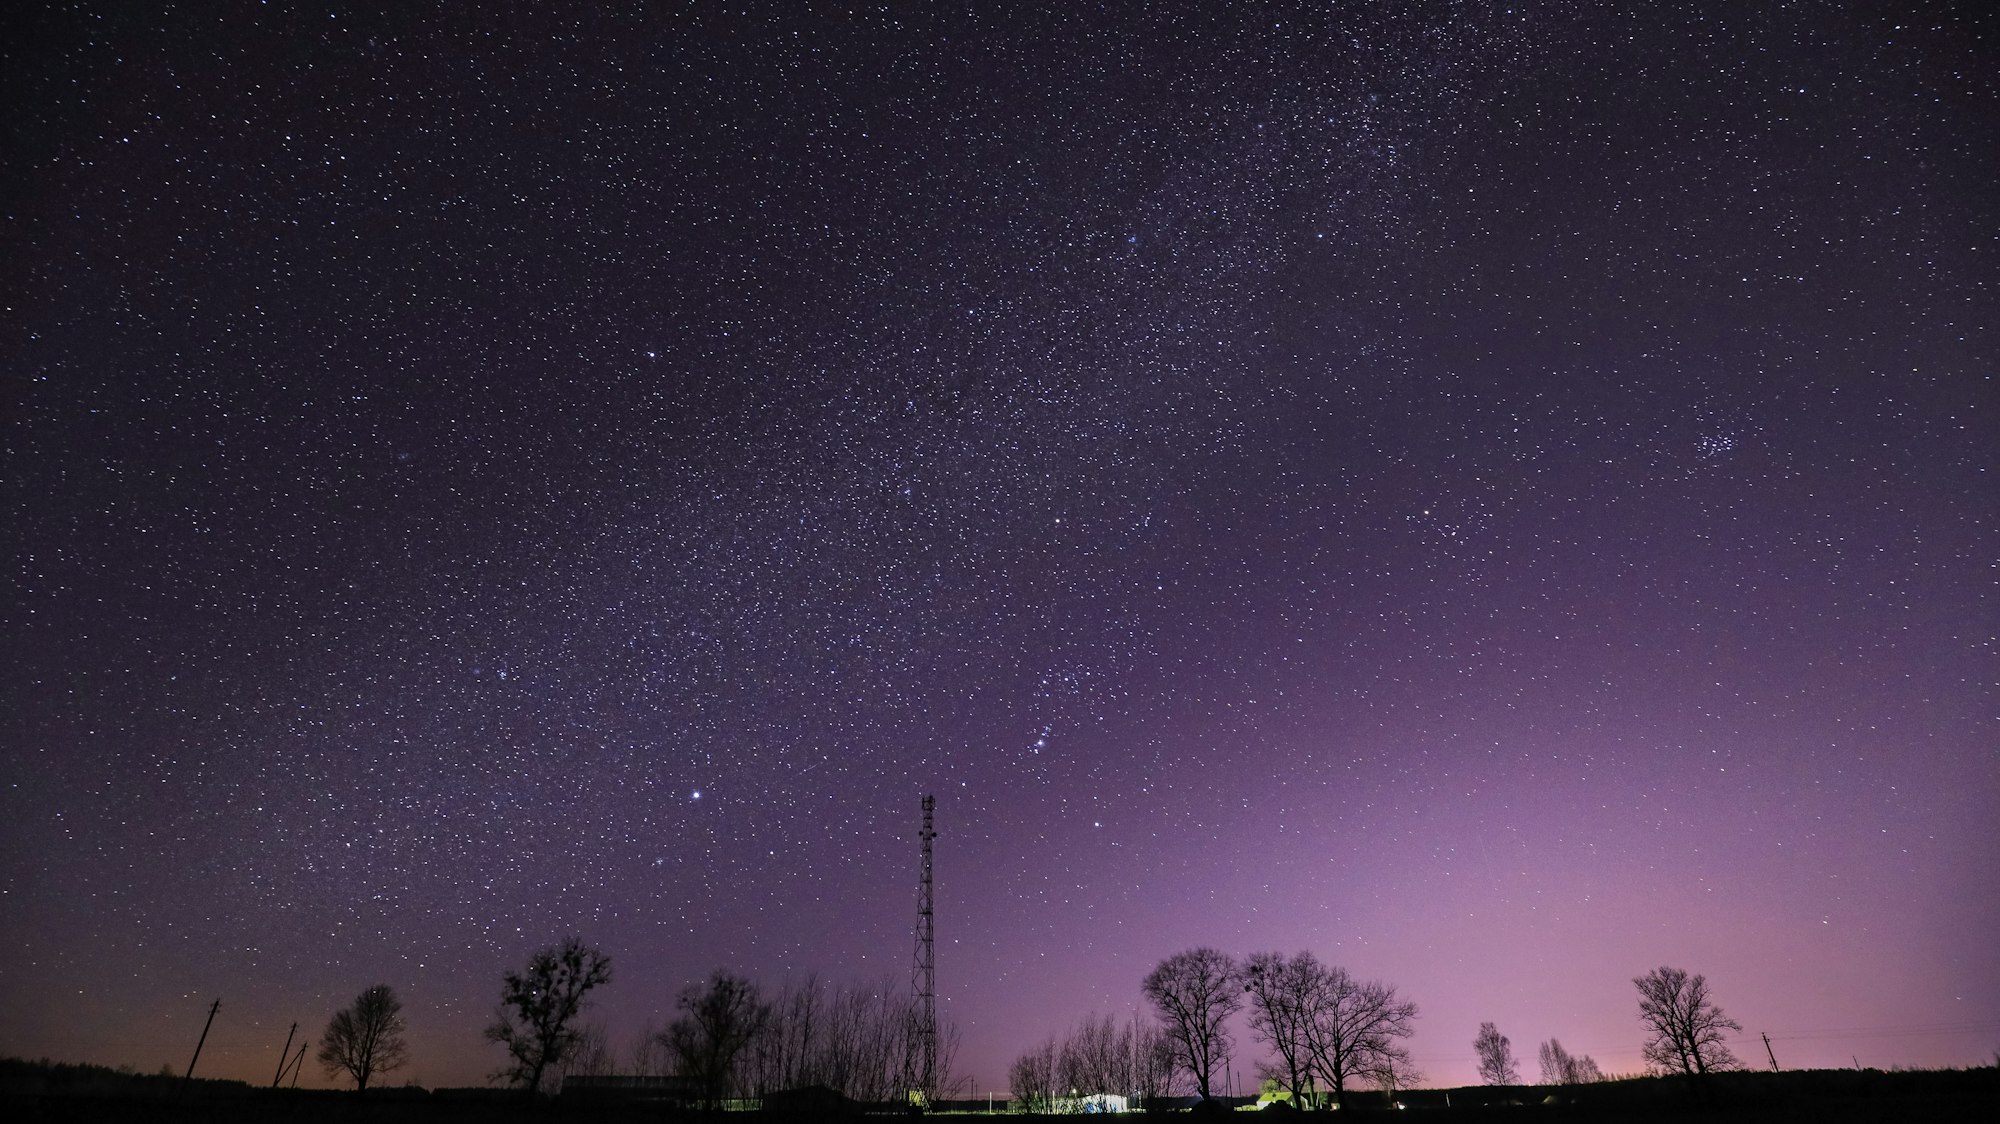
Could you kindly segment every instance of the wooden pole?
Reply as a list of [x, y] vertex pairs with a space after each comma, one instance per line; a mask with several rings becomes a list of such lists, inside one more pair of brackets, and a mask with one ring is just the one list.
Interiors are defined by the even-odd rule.
[[184, 1083], [190, 1080], [200, 1053], [219, 1006], [219, 998], [212, 1003], [207, 1019], [184, 1078]]
[[281, 1051], [279, 1064], [274, 1074], [273, 1088], [278, 1087], [283, 1078], [287, 1062], [291, 1055], [291, 1045], [298, 1025], [295, 1021], [288, 1032], [287, 1041]]

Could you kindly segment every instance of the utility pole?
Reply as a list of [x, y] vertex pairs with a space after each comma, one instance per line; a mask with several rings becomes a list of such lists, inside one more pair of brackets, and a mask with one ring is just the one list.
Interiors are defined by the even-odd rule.
[[915, 1030], [918, 1053], [915, 1091], [921, 1095], [922, 1108], [929, 1109], [936, 1090], [937, 1038], [935, 987], [932, 863], [935, 796], [926, 794], [922, 799], [921, 848], [918, 912], [913, 960], [912, 981], [916, 1001]]
[[1770, 1039], [1767, 1032], [1759, 1032], [1767, 1051], [1767, 1055], [1770, 1059], [1771, 1065], [1773, 1072], [1779, 1072], [1779, 1066], [1772, 1051]]
[[298, 1025], [295, 1021], [291, 1026], [285, 1045], [281, 1050], [280, 1061], [275, 1073], [272, 1087], [277, 1088], [282, 1080], [287, 1066], [286, 1064], [291, 1055], [291, 1045]]
[[184, 1078], [184, 1085], [190, 1081], [198, 1058], [220, 1003], [219, 998], [212, 1003], [207, 1019]]
[[292, 1080], [291, 1088], [296, 1089], [300, 1071], [310, 1040], [301, 1042], [296, 1056], [291, 1066]]

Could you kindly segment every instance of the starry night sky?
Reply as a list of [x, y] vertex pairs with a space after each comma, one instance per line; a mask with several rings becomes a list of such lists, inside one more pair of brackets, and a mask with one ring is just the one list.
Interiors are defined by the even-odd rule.
[[1633, 977], [1665, 963], [1706, 973], [1758, 1065], [1767, 1031], [1784, 1065], [1974, 1065], [2000, 1048], [1995, 425], [2000, 68], [1978, 5], [1383, 3], [940, 6], [669, 4], [573, 17], [286, 6], [10, 5], [0, 33], [4, 190], [4, 672], [0, 695], [0, 1053], [182, 1068], [214, 998], [222, 999], [201, 1072], [267, 1081], [283, 1039], [379, 981], [406, 999], [417, 1082], [477, 1085], [500, 1059], [481, 1039], [504, 969], [571, 931], [611, 953], [616, 977], [595, 1010], [620, 1048], [715, 966], [762, 980], [908, 978], [920, 794], [936, 792], [939, 996], [977, 1090], [1003, 1089], [1010, 1059], [1089, 1013], [1135, 1010], [1144, 973], [1184, 947], [1298, 951], [1395, 984], [1422, 1009], [1411, 1046], [1430, 1085], [1473, 1083], [1477, 1024], [1492, 1019], [1528, 1060], [1549, 1036], [1617, 1073], [1641, 1068]]

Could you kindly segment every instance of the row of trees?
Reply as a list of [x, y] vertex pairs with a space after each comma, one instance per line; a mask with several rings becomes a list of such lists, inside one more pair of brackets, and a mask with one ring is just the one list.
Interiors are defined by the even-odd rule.
[[[1492, 1085], [1517, 1085], [1522, 1082], [1519, 1067], [1513, 1056], [1510, 1039], [1500, 1033], [1493, 1022], [1482, 1023], [1474, 1044], [1482, 1083]], [[1552, 1038], [1538, 1048], [1542, 1085], [1566, 1086], [1605, 1080], [1605, 1075], [1589, 1055], [1570, 1055], [1557, 1039]]]
[[[1640, 995], [1640, 1018], [1647, 1034], [1641, 1051], [1652, 1073], [1701, 1078], [1712, 1072], [1740, 1068], [1740, 1063], [1724, 1042], [1724, 1031], [1741, 1031], [1741, 1024], [1727, 1017], [1714, 1001], [1705, 977], [1672, 967], [1662, 967], [1632, 980]], [[1553, 1037], [1538, 1048], [1542, 1084], [1568, 1086], [1605, 1080], [1605, 1075], [1589, 1055], [1570, 1055]], [[1519, 1068], [1513, 1057], [1510, 1040], [1489, 1022], [1482, 1024], [1474, 1043], [1482, 1083], [1511, 1086], [1520, 1082]]]
[[1161, 1030], [1135, 1017], [1121, 1028], [1110, 1015], [1088, 1017], [1063, 1039], [1051, 1037], [1044, 1044], [1018, 1057], [1009, 1070], [1009, 1084], [1016, 1109], [1031, 1112], [1080, 1111], [1098, 1097], [1112, 1095], [1144, 1101], [1171, 1095], [1175, 1068], [1173, 1048]]
[[1248, 1004], [1248, 1022], [1257, 1039], [1272, 1050], [1273, 1060], [1258, 1063], [1260, 1076], [1281, 1086], [1302, 1106], [1328, 1092], [1333, 1106], [1343, 1106], [1348, 1086], [1363, 1081], [1388, 1089], [1407, 1086], [1419, 1076], [1402, 1041], [1413, 1034], [1417, 1008], [1386, 983], [1358, 980], [1343, 968], [1321, 964], [1310, 951], [1289, 957], [1274, 952], [1254, 954], [1240, 963], [1226, 953], [1205, 946], [1166, 958], [1142, 981], [1142, 991], [1158, 1016], [1176, 1071], [1184, 1072], [1204, 1100], [1212, 1094], [1214, 1074], [1233, 1048], [1228, 1019]]
[[[704, 986], [688, 987], [679, 997], [680, 1014], [660, 1037], [666, 1058], [678, 1065], [680, 1074], [699, 1080], [704, 1101], [713, 1108], [731, 1096], [763, 1097], [782, 1090], [820, 1086], [856, 1102], [885, 1103], [915, 1089], [922, 1048], [916, 999], [886, 980], [874, 988], [823, 984], [815, 977], [783, 987], [768, 997], [750, 980], [717, 971]], [[950, 1075], [958, 1046], [958, 1031], [947, 1020], [938, 1026], [937, 1073]], [[922, 1091], [929, 1097], [950, 1093], [948, 1078], [945, 1088]]]
[[[817, 1085], [859, 1102], [884, 1102], [909, 1091], [919, 1052], [915, 1000], [886, 982], [875, 988], [823, 985], [814, 977], [768, 995], [748, 979], [719, 971], [702, 984], [685, 988], [676, 999], [677, 1015], [664, 1029], [644, 1031], [633, 1053], [632, 1071], [654, 1077], [670, 1072], [693, 1081], [705, 1106], [718, 1108], [726, 1099]], [[573, 936], [531, 955], [524, 969], [504, 974], [500, 1009], [484, 1037], [505, 1049], [507, 1062], [491, 1076], [534, 1095], [554, 1087], [568, 1074], [606, 1074], [616, 1068], [604, 1028], [581, 1020], [592, 992], [611, 981], [611, 958]], [[363, 1091], [372, 1077], [403, 1065], [407, 1056], [401, 1005], [388, 986], [370, 987], [328, 1024], [319, 1057], [331, 1077], [345, 1071]], [[938, 1072], [950, 1074], [959, 1039], [955, 1026], [939, 1026]]]
[[[609, 956], [573, 937], [534, 953], [523, 971], [509, 971], [503, 976], [502, 1001], [495, 1022], [485, 1029], [485, 1038], [506, 1048], [509, 1062], [493, 1075], [534, 1094], [592, 1046], [602, 1053], [601, 1033], [594, 1041], [578, 1021], [590, 992], [611, 980]], [[366, 988], [349, 1006], [335, 1013], [322, 1036], [317, 1058], [329, 1077], [347, 1074], [361, 1093], [375, 1076], [398, 1069], [407, 1062], [406, 1022], [400, 1001], [387, 984]]]
[[[1344, 1107], [1349, 1085], [1363, 1082], [1392, 1091], [1420, 1078], [1404, 1041], [1412, 1035], [1418, 1008], [1387, 983], [1358, 980], [1343, 968], [1323, 964], [1312, 954], [1255, 953], [1242, 961], [1204, 946], [1167, 957], [1142, 981], [1142, 991], [1158, 1018], [1157, 1036], [1144, 1035], [1136, 1023], [1120, 1034], [1110, 1019], [1088, 1020], [1061, 1045], [1054, 1039], [1016, 1059], [1009, 1081], [1019, 1106], [1045, 1112], [1065, 1095], [1080, 1099], [1102, 1091], [1159, 1096], [1183, 1073], [1203, 1100], [1211, 1096], [1215, 1074], [1232, 1052], [1230, 1018], [1247, 1007], [1250, 1029], [1271, 1055], [1258, 1064], [1259, 1076], [1287, 1091], [1298, 1106], [1329, 1097], [1333, 1107]], [[1634, 980], [1646, 1033], [1644, 1055], [1653, 1072], [1700, 1076], [1739, 1065], [1723, 1041], [1724, 1032], [1742, 1030], [1714, 1002], [1704, 977], [1664, 966]], [[1589, 1055], [1572, 1055], [1553, 1037], [1538, 1048], [1543, 1084], [1568, 1086], [1604, 1080], [1604, 1073]], [[1521, 1074], [1508, 1040], [1491, 1022], [1482, 1024], [1474, 1043], [1483, 1082], [1498, 1085], [1519, 1084]], [[1156, 1058], [1165, 1072], [1140, 1078], [1140, 1070]]]
[[[1474, 1046], [1482, 1083], [1492, 1085], [1517, 1085], [1522, 1082], [1519, 1067], [1513, 1056], [1510, 1039], [1500, 1033], [1494, 1023], [1486, 1022], [1481, 1024]], [[1542, 1084], [1560, 1086], [1574, 1085], [1605, 1080], [1605, 1076], [1589, 1055], [1571, 1055], [1557, 1039], [1552, 1038], [1538, 1048]]]
[[[909, 1039], [911, 1008], [888, 981], [873, 988], [823, 984], [814, 976], [769, 995], [739, 977], [723, 976], [684, 990], [676, 1000], [676, 1016], [663, 1026], [654, 1023], [640, 1028], [625, 1051], [618, 1051], [601, 1021], [580, 1026], [574, 1047], [550, 1067], [544, 1084], [557, 1088], [567, 1075], [687, 1076], [699, 1082], [704, 1100], [716, 1101], [818, 1085], [859, 1101], [878, 1102], [895, 1096], [910, 1077], [903, 1069], [916, 1045]], [[949, 1059], [957, 1044], [952, 1026], [942, 1025], [941, 1058]]]
[[[858, 1102], [886, 1102], [911, 1090], [920, 1048], [916, 1001], [887, 982], [873, 988], [824, 985], [814, 976], [769, 995], [749, 979], [718, 970], [703, 984], [686, 987], [676, 999], [677, 1015], [662, 1031], [646, 1030], [634, 1052], [634, 1070], [653, 1077], [668, 1070], [693, 1082], [704, 1107], [719, 1108], [728, 1099], [816, 1085]], [[610, 979], [609, 959], [572, 938], [532, 956], [527, 971], [505, 976], [500, 1017], [486, 1035], [509, 1050], [510, 1064], [495, 1075], [534, 1094], [568, 1073], [608, 1073], [613, 1067], [603, 1029], [577, 1025], [586, 993]], [[949, 1075], [959, 1042], [956, 1028], [948, 1022], [939, 1027], [938, 1069]]]
[[[1257, 953], [1241, 962], [1210, 947], [1169, 956], [1141, 982], [1159, 1026], [1089, 1018], [1060, 1043], [1054, 1038], [1016, 1059], [1009, 1082], [1019, 1106], [1045, 1112], [1061, 1101], [1112, 1093], [1143, 1098], [1168, 1095], [1177, 1074], [1186, 1074], [1204, 1100], [1211, 1095], [1214, 1073], [1233, 1047], [1227, 1021], [1248, 1004], [1251, 1030], [1273, 1055], [1258, 1071], [1306, 1105], [1324, 1089], [1342, 1107], [1349, 1084], [1364, 1081], [1392, 1091], [1419, 1077], [1403, 1041], [1412, 1035], [1417, 1008], [1386, 983], [1361, 981], [1307, 953]], [[752, 981], [720, 971], [678, 995], [679, 1014], [665, 1030], [643, 1034], [634, 1065], [643, 1072], [667, 1063], [695, 1082], [709, 1108], [730, 1097], [821, 1085], [859, 1102], [881, 1102], [909, 1089], [920, 1047], [914, 1001], [886, 984], [873, 990], [823, 986], [814, 977], [767, 998]], [[505, 973], [499, 1014], [484, 1034], [507, 1051], [508, 1063], [493, 1075], [534, 1094], [582, 1063], [603, 1072], [611, 1068], [604, 1033], [579, 1023], [590, 992], [611, 981], [610, 957], [572, 937], [532, 955], [524, 971]], [[1699, 1076], [1740, 1067], [1723, 1034], [1743, 1029], [1715, 1004], [1705, 977], [1664, 966], [1635, 979], [1646, 1036], [1642, 1053], [1653, 1072]], [[400, 1001], [387, 985], [375, 985], [331, 1018], [316, 1056], [329, 1075], [348, 1074], [363, 1092], [372, 1078], [406, 1064], [407, 1047]], [[1473, 1040], [1482, 1082], [1508, 1086], [1521, 1080], [1509, 1039], [1488, 1021]], [[1538, 1049], [1543, 1084], [1574, 1085], [1605, 1079], [1589, 1055], [1572, 1055], [1552, 1038]], [[940, 1028], [939, 1071], [949, 1074], [957, 1046], [956, 1029]]]

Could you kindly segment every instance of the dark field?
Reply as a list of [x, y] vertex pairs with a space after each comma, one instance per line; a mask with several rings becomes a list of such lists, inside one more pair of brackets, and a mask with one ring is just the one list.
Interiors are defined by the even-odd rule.
[[[1362, 1117], [1521, 1124], [1590, 1124], [1601, 1121], [1797, 1121], [1827, 1124], [1867, 1121], [1956, 1122], [2000, 1119], [2000, 1069], [1913, 1071], [1815, 1071], [1719, 1074], [1705, 1092], [1668, 1079], [1644, 1078], [1579, 1087], [1555, 1104], [1542, 1087], [1415, 1090], [1398, 1094], [1399, 1110], [1378, 1094], [1361, 1094], [1340, 1114], [1267, 1111], [1135, 1113], [1126, 1119], [1261, 1119]], [[557, 1098], [530, 1104], [502, 1090], [388, 1088], [359, 1097], [347, 1092], [262, 1089], [238, 1083], [133, 1075], [98, 1067], [0, 1060], [0, 1119], [31, 1122], [186, 1121], [421, 1124], [661, 1121], [705, 1116], [656, 1103], [606, 1103]], [[727, 1118], [782, 1122], [845, 1118], [887, 1121], [907, 1113], [727, 1113]], [[1078, 1117], [995, 1113], [1017, 1121], [1075, 1121]], [[984, 1113], [940, 1113], [957, 1120]]]

